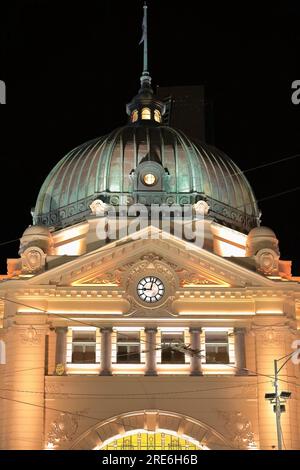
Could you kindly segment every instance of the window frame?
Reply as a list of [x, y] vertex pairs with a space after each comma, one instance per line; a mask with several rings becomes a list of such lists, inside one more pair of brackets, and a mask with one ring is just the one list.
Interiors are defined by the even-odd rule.
[[[142, 355], [141, 346], [141, 331], [132, 330], [128, 329], [127, 331], [116, 331], [116, 364], [141, 364]], [[120, 341], [118, 338], [119, 335], [124, 336], [129, 333], [138, 335], [138, 340]], [[135, 354], [138, 356], [138, 360], [130, 360], [130, 354], [133, 358], [134, 353], [129, 350], [133, 347], [138, 347], [138, 352]], [[127, 348], [127, 353], [120, 354], [124, 359], [120, 361], [118, 355], [119, 357], [119, 347]], [[126, 354], [129, 359], [127, 360], [125, 359]]]

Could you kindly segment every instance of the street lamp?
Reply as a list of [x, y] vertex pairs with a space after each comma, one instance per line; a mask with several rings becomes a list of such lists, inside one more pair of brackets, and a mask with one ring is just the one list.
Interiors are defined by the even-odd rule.
[[[276, 426], [277, 432], [278, 450], [282, 450], [282, 442], [281, 417], [281, 413], [286, 412], [285, 404], [287, 399], [291, 398], [291, 392], [285, 391], [280, 392], [279, 387], [279, 374], [282, 369], [290, 359], [294, 356], [299, 354], [299, 348], [296, 350], [289, 354], [278, 359], [274, 359], [274, 393], [265, 393], [265, 399], [269, 400], [273, 406], [273, 410], [276, 415]], [[278, 363], [285, 359], [284, 363], [279, 367]]]

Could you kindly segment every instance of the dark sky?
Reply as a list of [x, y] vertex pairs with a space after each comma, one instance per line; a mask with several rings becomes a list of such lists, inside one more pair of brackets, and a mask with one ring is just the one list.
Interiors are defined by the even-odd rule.
[[[11, 0], [1, 3], [0, 32], [0, 79], [5, 80], [7, 87], [7, 106], [1, 106], [0, 119], [0, 185], [2, 209], [0, 242], [20, 237], [27, 225], [31, 223], [30, 208], [34, 205], [40, 186], [50, 170], [67, 151], [87, 140], [103, 134], [126, 122], [125, 105], [137, 91], [141, 69], [142, 49], [138, 45], [141, 36], [142, 2], [138, 0], [57, 1], [53, 0]], [[224, 2], [149, 0], [149, 28], [150, 68], [154, 85], [205, 85], [207, 103], [214, 108], [214, 125], [215, 145], [224, 151], [244, 170], [300, 153], [300, 106], [293, 105], [291, 99], [291, 83], [300, 78], [300, 2], [273, 2], [263, 7], [260, 2]], [[263, 215], [262, 222], [273, 229], [279, 237], [282, 259], [293, 259], [293, 271], [300, 274], [299, 209], [300, 190], [259, 202]], [[300, 158], [246, 173], [258, 200], [300, 186], [299, 174]], [[6, 257], [17, 257], [18, 243], [0, 247], [1, 271], [5, 271]]]

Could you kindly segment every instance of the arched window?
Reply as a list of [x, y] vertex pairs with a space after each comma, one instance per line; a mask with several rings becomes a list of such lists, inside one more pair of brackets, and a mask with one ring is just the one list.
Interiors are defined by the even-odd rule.
[[137, 121], [138, 119], [138, 111], [136, 110], [134, 110], [131, 115], [131, 120], [133, 123]]
[[5, 342], [2, 340], [0, 340], [0, 364], [4, 365], [5, 363], [6, 365], [6, 353]]
[[142, 111], [142, 119], [145, 120], [150, 120], [151, 118], [151, 110], [148, 108], [143, 108]]
[[155, 109], [154, 114], [154, 119], [155, 121], [160, 123], [161, 121], [161, 114], [159, 110]]

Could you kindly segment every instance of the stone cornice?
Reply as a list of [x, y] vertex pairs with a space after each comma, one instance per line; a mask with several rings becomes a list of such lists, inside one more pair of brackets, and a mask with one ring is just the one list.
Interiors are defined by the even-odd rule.
[[[277, 288], [267, 289], [256, 287], [250, 288], [230, 288], [217, 286], [209, 288], [205, 286], [194, 288], [178, 288], [174, 294], [176, 299], [185, 298], [210, 299], [214, 298], [226, 301], [258, 298], [261, 299], [271, 299], [269, 298], [283, 299], [290, 298], [300, 303], [300, 297], [294, 297], [299, 294], [292, 289], [287, 290], [283, 289], [279, 291]], [[93, 286], [89, 286], [83, 289], [81, 286], [52, 287], [48, 288], [44, 286], [32, 286], [8, 291], [7, 294], [13, 294], [13, 298], [19, 298], [42, 299], [51, 297], [64, 299], [73, 298], [100, 298], [116, 298], [123, 299], [125, 294], [124, 289], [114, 287], [102, 288], [96, 288]]]

